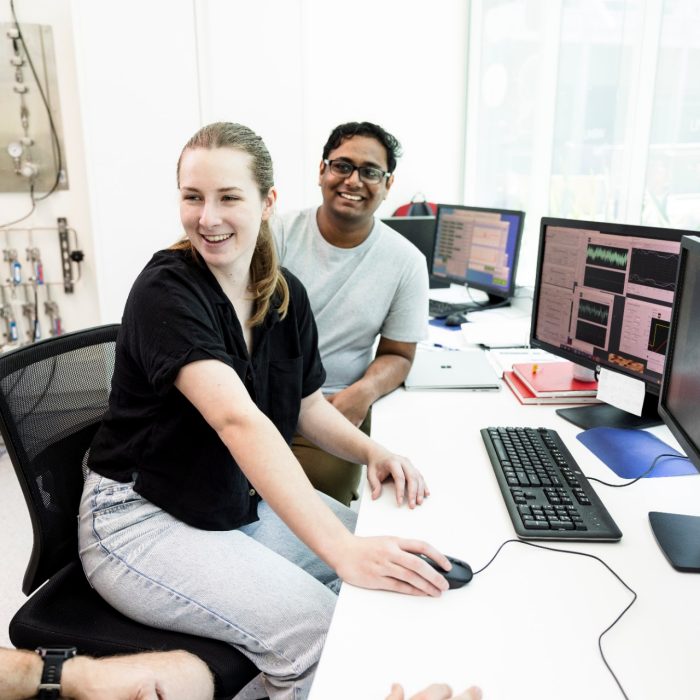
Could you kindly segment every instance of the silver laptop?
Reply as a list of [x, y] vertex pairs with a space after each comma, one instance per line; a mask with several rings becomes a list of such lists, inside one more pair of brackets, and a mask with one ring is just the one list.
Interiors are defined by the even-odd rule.
[[417, 352], [411, 369], [404, 383], [406, 390], [451, 389], [482, 390], [498, 390], [502, 386], [497, 373], [489, 362], [484, 352], [480, 350], [455, 351], [439, 350], [423, 350], [419, 348]]

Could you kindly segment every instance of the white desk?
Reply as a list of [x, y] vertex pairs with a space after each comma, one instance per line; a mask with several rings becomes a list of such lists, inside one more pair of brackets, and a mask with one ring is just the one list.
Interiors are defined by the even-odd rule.
[[[476, 683], [484, 689], [486, 700], [608, 700], [622, 697], [599, 655], [597, 638], [631, 600], [631, 594], [599, 563], [589, 558], [546, 552], [519, 544], [508, 544], [491, 566], [461, 589], [446, 592], [440, 599], [420, 598], [343, 586], [311, 695], [312, 700], [383, 700], [396, 680], [404, 685], [408, 696], [434, 681], [449, 682], [456, 691]], [[515, 536], [478, 429], [492, 424], [555, 427], [586, 474], [614, 480], [614, 475], [574, 438], [579, 429], [556, 416], [552, 406], [520, 406], [505, 386], [500, 392], [407, 392], [401, 389], [379, 401], [373, 410], [373, 436], [391, 449], [409, 456], [426, 477], [433, 495], [415, 511], [396, 507], [391, 485], [374, 503], [364, 490], [357, 531], [360, 535], [387, 534], [425, 539], [446, 553], [467, 561], [475, 571], [485, 565], [502, 542]], [[639, 595], [636, 604], [602, 641], [608, 659], [631, 700], [697, 700], [700, 696], [700, 575], [675, 572], [658, 548], [648, 523], [648, 510], [700, 514], [700, 476], [644, 480], [626, 489], [595, 487], [624, 534], [620, 543], [551, 543], [602, 557]], [[654, 431], [669, 442], [673, 440], [664, 427]]]

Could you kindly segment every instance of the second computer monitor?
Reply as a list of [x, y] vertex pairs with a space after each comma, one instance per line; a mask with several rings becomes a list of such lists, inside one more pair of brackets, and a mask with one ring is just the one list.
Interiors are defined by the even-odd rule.
[[[659, 404], [659, 413], [696, 467], [700, 472], [700, 236], [687, 236], [682, 239], [675, 304], [673, 308], [666, 361]], [[700, 562], [700, 547], [697, 555]]]
[[517, 263], [525, 214], [520, 211], [439, 204], [437, 209], [435, 243], [432, 264], [432, 273], [434, 277], [445, 279], [486, 293], [491, 304], [502, 302], [513, 296]]
[[[698, 321], [700, 314], [700, 237], [690, 236], [682, 238], [675, 300], [672, 314], [667, 353], [659, 404], [659, 414], [698, 471], [700, 471], [700, 325]], [[700, 517], [691, 515], [670, 512], [650, 512], [649, 517], [654, 535], [669, 561], [677, 570], [700, 573]]]
[[542, 222], [531, 328], [531, 344], [591, 369], [604, 368], [642, 380], [646, 386], [648, 415], [637, 421], [629, 414], [601, 411], [599, 406], [557, 412], [583, 428], [598, 425], [626, 427], [659, 421], [654, 396], [658, 396], [662, 377], [674, 297], [681, 236], [688, 231], [622, 224], [543, 218]]

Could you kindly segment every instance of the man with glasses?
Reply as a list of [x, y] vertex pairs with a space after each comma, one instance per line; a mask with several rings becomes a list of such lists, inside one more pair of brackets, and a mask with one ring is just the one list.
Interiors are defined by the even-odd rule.
[[[319, 331], [319, 348], [327, 376], [323, 394], [351, 421], [369, 435], [372, 403], [402, 384], [412, 364], [417, 342], [427, 335], [428, 278], [425, 261], [419, 250], [373, 215], [392, 187], [400, 143], [377, 124], [351, 122], [335, 127], [324, 146], [319, 176], [323, 201], [320, 206], [288, 214], [272, 224], [282, 265], [300, 278], [307, 290]], [[357, 497], [362, 467], [339, 459], [317, 448], [311, 436], [296, 435], [291, 447], [315, 487], [347, 505]]]

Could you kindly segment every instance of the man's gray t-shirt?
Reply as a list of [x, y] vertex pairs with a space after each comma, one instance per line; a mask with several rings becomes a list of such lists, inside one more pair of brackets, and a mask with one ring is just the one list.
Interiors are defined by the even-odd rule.
[[319, 349], [327, 375], [323, 393], [335, 393], [361, 378], [373, 359], [373, 348], [378, 335], [400, 342], [416, 342], [427, 337], [428, 301], [428, 278], [424, 256], [409, 242], [376, 218], [373, 228], [366, 240], [354, 248], [339, 248], [328, 243], [320, 233], [316, 219], [316, 207], [275, 218], [272, 224], [281, 264], [298, 276], [306, 288], [319, 331]]

